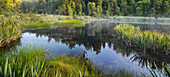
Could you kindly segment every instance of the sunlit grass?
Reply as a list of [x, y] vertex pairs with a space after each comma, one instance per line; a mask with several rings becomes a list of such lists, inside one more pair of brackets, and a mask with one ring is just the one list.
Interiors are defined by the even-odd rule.
[[13, 16], [9, 17], [1, 17], [0, 20], [0, 47], [2, 47], [16, 40], [21, 37], [21, 27], [19, 23], [20, 22], [16, 20], [15, 17], [11, 17]]
[[84, 21], [78, 20], [68, 20], [64, 21], [58, 21], [55, 23], [60, 24], [67, 24], [76, 25], [74, 24], [79, 25], [84, 25], [86, 23]]
[[41, 28], [47, 27], [51, 27], [53, 25], [49, 23], [33, 23], [31, 24], [24, 24], [23, 27], [30, 28], [34, 28], [43, 27]]
[[[5, 53], [0, 55], [0, 77], [27, 77], [36, 77], [58, 77], [58, 76], [65, 77], [67, 76], [72, 77], [82, 77], [83, 75], [88, 76], [97, 76], [97, 77], [101, 75], [101, 76], [103, 75], [102, 71], [96, 70], [96, 69], [93, 64], [93, 63], [82, 60], [82, 58], [68, 57], [64, 56], [56, 57], [49, 58], [51, 57], [46, 57], [44, 56], [46, 53], [44, 49], [40, 49], [35, 47], [29, 48], [31, 47], [21, 47], [14, 50], [9, 51], [11, 52]], [[84, 68], [86, 68], [85, 70], [84, 72]], [[86, 62], [86, 66], [85, 64]]]
[[121, 24], [117, 26], [114, 29], [114, 30], [119, 37], [123, 38], [123, 40], [128, 42], [137, 44], [140, 48], [145, 50], [146, 49], [151, 49], [155, 51], [160, 51], [165, 53], [168, 54], [170, 50], [170, 35], [166, 33], [157, 32], [145, 31], [141, 31], [139, 27], [135, 27], [131, 25], [123, 24]]
[[55, 68], [59, 70], [58, 71], [62, 74], [62, 76], [66, 77], [67, 76], [71, 76], [71, 77], [83, 75], [85, 74], [85, 76], [91, 76], [89, 77], [94, 76], [99, 76], [101, 75], [102, 77], [103, 73], [101, 70], [97, 70], [96, 66], [95, 68], [92, 62], [88, 61], [84, 61], [84, 60], [80, 58], [71, 57], [61, 56], [60, 56], [56, 58], [52, 58], [50, 61], [51, 64], [53, 64], [52, 67], [57, 67]]

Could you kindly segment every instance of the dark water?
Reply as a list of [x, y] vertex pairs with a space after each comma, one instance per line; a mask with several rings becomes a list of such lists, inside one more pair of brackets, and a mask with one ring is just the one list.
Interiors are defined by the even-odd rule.
[[[113, 28], [120, 23], [116, 23], [111, 21], [94, 21], [92, 22], [87, 22], [87, 24], [83, 27], [59, 27], [40, 29], [28, 29], [23, 32], [22, 37], [20, 43], [22, 45], [33, 45], [41, 47], [48, 49], [49, 52], [51, 52], [50, 56], [66, 55], [69, 56], [83, 56], [84, 52], [82, 51], [87, 51], [86, 58], [88, 58], [96, 64], [101, 68], [106, 68], [105, 72], [109, 72], [110, 71], [114, 68], [116, 70], [120, 70], [122, 69], [130, 71], [128, 72], [133, 72], [139, 74], [141, 72], [147, 75], [150, 75], [149, 72], [146, 67], [150, 64], [153, 69], [155, 68], [153, 64], [154, 64], [154, 61], [158, 67], [161, 68], [161, 63], [166, 63], [170, 64], [170, 56], [161, 56], [152, 54], [148, 52], [139, 51], [138, 49], [132, 48], [125, 45], [119, 40], [113, 36]], [[133, 25], [138, 26], [143, 30], [148, 30], [155, 31], [155, 30], [169, 33], [170, 29], [170, 25], [166, 25], [142, 24], [136, 24], [132, 23]]]

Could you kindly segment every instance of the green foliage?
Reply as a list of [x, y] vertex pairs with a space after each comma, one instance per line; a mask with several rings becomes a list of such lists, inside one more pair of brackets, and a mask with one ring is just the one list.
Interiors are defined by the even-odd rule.
[[5, 14], [10, 15], [14, 13], [27, 13], [46, 14], [57, 14], [74, 16], [79, 15], [85, 14], [86, 15], [97, 16], [101, 17], [102, 16], [112, 16], [116, 15], [133, 16], [143, 16], [162, 17], [169, 17], [170, 9], [170, 4], [169, 0], [34, 0], [36, 1], [28, 0], [22, 0], [24, 1], [18, 0], [1, 0], [0, 3], [0, 14]]
[[81, 15], [82, 15], [82, 4], [79, 5], [78, 14]]
[[125, 40], [126, 41], [131, 43], [135, 43], [139, 47], [142, 49], [147, 50], [145, 49], [150, 49], [154, 51], [155, 53], [156, 51], [157, 50], [161, 50], [160, 54], [161, 53], [163, 53], [168, 55], [170, 50], [170, 35], [166, 33], [157, 32], [145, 31], [141, 31], [139, 27], [135, 27], [130, 25], [125, 24], [121, 24], [117, 26], [114, 29], [114, 30], [118, 36]]
[[88, 12], [90, 16], [97, 16], [96, 9], [96, 7], [94, 6], [96, 6], [94, 2], [89, 2], [88, 5]]
[[73, 16], [73, 12], [72, 8], [68, 5], [68, 12], [69, 16]]

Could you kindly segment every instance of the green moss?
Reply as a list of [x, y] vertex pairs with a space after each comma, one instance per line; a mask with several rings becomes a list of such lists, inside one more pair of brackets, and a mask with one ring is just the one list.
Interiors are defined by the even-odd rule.
[[30, 24], [24, 24], [23, 27], [30, 28], [36, 28], [41, 27], [42, 28], [47, 27], [51, 27], [52, 25], [53, 24], [45, 23], [34, 23]]
[[85, 22], [80, 20], [69, 20], [65, 21], [57, 21], [56, 24], [64, 24], [77, 25], [85, 25]]

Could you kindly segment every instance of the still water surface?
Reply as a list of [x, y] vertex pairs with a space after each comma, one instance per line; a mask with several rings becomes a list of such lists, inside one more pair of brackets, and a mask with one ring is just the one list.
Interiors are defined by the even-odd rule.
[[[87, 24], [83, 27], [59, 27], [40, 29], [28, 29], [23, 32], [22, 36], [21, 41], [20, 40], [21, 45], [33, 45], [45, 48], [50, 52], [50, 56], [57, 56], [61, 55], [74, 56], [83, 56], [84, 51], [86, 51], [86, 58], [90, 59], [92, 61], [101, 68], [105, 68], [105, 72], [109, 72], [113, 69], [118, 70], [122, 69], [127, 70], [130, 72], [135, 72], [133, 73], [140, 74], [140, 71], [141, 72], [147, 75], [150, 75], [149, 72], [146, 67], [150, 64], [152, 68], [155, 68], [153, 64], [154, 62], [159, 66], [163, 62], [170, 64], [170, 58], [169, 56], [165, 57], [154, 55], [150, 53], [145, 53], [142, 51], [138, 51], [137, 49], [128, 47], [124, 45], [113, 36], [113, 29], [116, 25], [120, 23], [120, 22], [108, 21], [104, 20], [106, 21], [97, 21], [87, 22]], [[169, 33], [170, 29], [170, 25], [164, 25], [158, 24], [160, 25], [151, 24], [129, 23], [127, 24], [132, 24], [136, 26], [138, 26], [143, 30], [160, 31]], [[125, 23], [123, 22], [121, 22], [121, 23]]]

